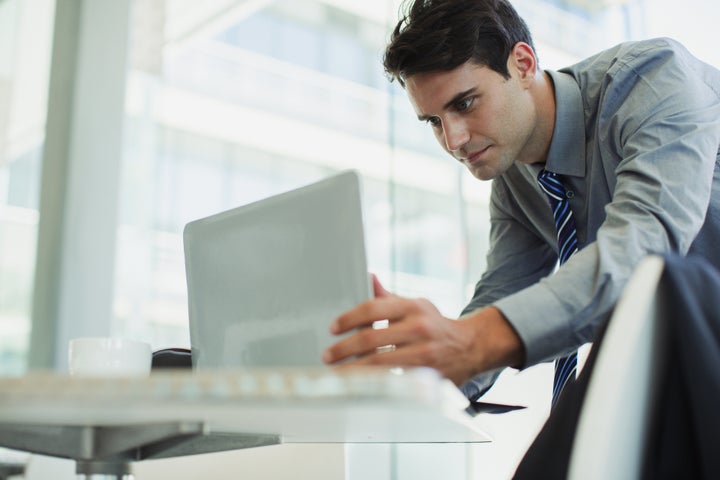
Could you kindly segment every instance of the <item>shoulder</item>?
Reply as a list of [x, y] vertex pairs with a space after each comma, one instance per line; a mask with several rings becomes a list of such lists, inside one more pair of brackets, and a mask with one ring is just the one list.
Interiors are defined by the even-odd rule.
[[669, 38], [657, 38], [648, 40], [622, 43], [559, 71], [570, 74], [579, 86], [586, 111], [611, 121], [619, 111], [642, 122], [642, 117], [659, 112], [661, 103], [669, 111], [691, 109], [704, 105], [717, 103], [720, 90], [720, 72], [696, 58], [680, 43]]
[[617, 83], [631, 77], [640, 77], [646, 79], [664, 76], [664, 82], [671, 80], [677, 82], [691, 77], [698, 78], [698, 71], [718, 71], [697, 59], [680, 43], [670, 38], [661, 37], [646, 40], [621, 43], [577, 63], [560, 70], [573, 76], [581, 87], [591, 88], [596, 84]]
[[561, 70], [561, 71], [576, 75], [581, 75], [586, 72], [597, 72], [611, 74], [615, 72], [627, 69], [634, 69], [649, 64], [660, 64], [670, 61], [682, 61], [687, 58], [693, 58], [687, 50], [681, 43], [669, 38], [663, 37], [646, 40], [621, 43]]

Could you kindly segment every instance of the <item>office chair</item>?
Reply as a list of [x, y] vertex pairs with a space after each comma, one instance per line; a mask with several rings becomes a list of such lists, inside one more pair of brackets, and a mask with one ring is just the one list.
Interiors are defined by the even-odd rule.
[[597, 355], [581, 410], [571, 454], [568, 478], [589, 480], [634, 478], [640, 478], [651, 417], [660, 388], [661, 372], [664, 368], [667, 334], [667, 323], [663, 317], [667, 311], [663, 305], [663, 295], [660, 280], [665, 264], [661, 257], [651, 256], [642, 261], [630, 279], [614, 312]]
[[515, 479], [673, 479], [678, 478], [711, 479], [720, 478], [720, 458], [715, 447], [720, 439], [720, 416], [717, 411], [720, 388], [720, 274], [703, 258], [668, 254], [663, 256], [649, 256], [640, 263], [628, 282], [608, 323], [598, 333], [586, 365], [578, 379], [563, 395], [516, 471]]

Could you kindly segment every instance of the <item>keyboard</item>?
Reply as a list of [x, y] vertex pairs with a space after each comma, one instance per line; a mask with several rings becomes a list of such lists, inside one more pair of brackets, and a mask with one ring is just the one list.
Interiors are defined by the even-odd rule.
[[261, 368], [230, 370], [159, 370], [144, 378], [122, 377], [75, 377], [54, 373], [33, 373], [20, 377], [0, 377], [0, 431], [3, 424], [57, 426], [108, 426], [187, 422], [201, 422], [213, 430], [278, 434], [286, 441], [318, 442], [356, 441], [486, 441], [487, 436], [473, 424], [472, 417], [465, 412], [468, 401], [456, 386], [435, 371], [427, 368], [393, 369], [372, 367], [331, 369], [327, 367], [306, 368]]

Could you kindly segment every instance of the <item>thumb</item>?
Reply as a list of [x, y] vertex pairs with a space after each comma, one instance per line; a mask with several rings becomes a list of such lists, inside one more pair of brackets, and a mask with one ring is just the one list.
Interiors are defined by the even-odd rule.
[[386, 297], [392, 294], [384, 288], [380, 282], [375, 274], [371, 274], [374, 294], [375, 297]]

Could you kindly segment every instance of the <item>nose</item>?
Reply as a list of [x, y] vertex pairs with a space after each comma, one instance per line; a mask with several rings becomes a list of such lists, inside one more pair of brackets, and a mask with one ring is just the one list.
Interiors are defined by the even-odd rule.
[[469, 133], [464, 121], [457, 119], [449, 118], [445, 120], [443, 127], [444, 133], [444, 139], [448, 152], [454, 152], [458, 150], [468, 143], [469, 139]]

